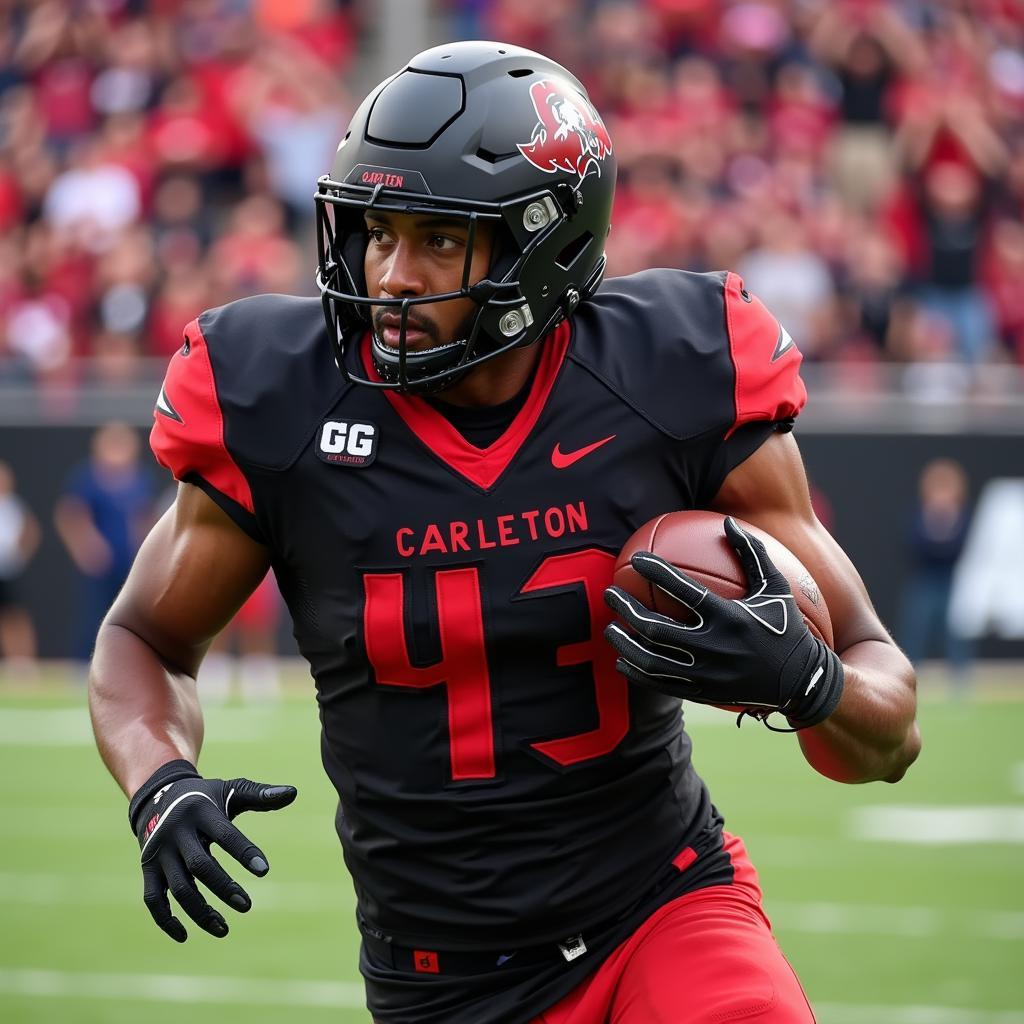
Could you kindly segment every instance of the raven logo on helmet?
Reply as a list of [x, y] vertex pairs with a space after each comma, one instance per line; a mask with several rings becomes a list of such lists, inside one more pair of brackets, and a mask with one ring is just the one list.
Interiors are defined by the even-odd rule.
[[600, 176], [602, 163], [612, 152], [612, 143], [606, 128], [597, 112], [579, 92], [559, 81], [543, 80], [533, 84], [529, 92], [540, 123], [534, 129], [530, 142], [518, 145], [518, 149], [529, 162], [545, 173], [553, 173], [559, 170], [577, 173], [581, 181], [593, 169]]

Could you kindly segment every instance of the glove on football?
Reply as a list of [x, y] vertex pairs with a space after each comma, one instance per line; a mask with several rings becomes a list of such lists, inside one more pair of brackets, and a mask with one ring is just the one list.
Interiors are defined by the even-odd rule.
[[689, 626], [652, 610], [616, 585], [605, 591], [606, 604], [631, 627], [632, 633], [615, 621], [606, 627], [605, 636], [618, 653], [617, 669], [630, 680], [672, 696], [701, 703], [741, 705], [761, 717], [780, 710], [797, 729], [818, 724], [834, 711], [842, 694], [844, 675], [841, 659], [808, 629], [786, 580], [771, 561], [762, 542], [727, 517], [724, 530], [742, 565], [750, 587], [745, 598], [732, 600], [721, 597], [663, 559], [649, 552], [635, 552], [630, 563], [639, 574], [693, 611], [697, 621]]
[[237, 814], [249, 810], [273, 810], [285, 807], [295, 799], [296, 789], [289, 786], [270, 786], [239, 778], [229, 780], [205, 779], [184, 759], [163, 764], [137, 791], [130, 802], [129, 820], [140, 844], [145, 903], [157, 925], [177, 942], [185, 942], [188, 932], [172, 913], [167, 895], [168, 889], [195, 923], [215, 937], [224, 937], [229, 929], [222, 915], [208, 904], [196, 885], [197, 880], [235, 909], [246, 913], [252, 905], [248, 894], [223, 869], [210, 854], [210, 843], [216, 843], [255, 875], [264, 876], [270, 868], [263, 853], [230, 822]]

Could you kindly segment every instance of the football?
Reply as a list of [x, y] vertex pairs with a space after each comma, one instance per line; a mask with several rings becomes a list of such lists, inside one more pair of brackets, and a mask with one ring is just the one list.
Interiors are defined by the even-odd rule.
[[[743, 597], [749, 588], [742, 566], [724, 531], [724, 515], [708, 511], [678, 511], [661, 515], [651, 520], [633, 534], [623, 547], [616, 562], [613, 582], [651, 608], [684, 623], [694, 620], [689, 610], [638, 574], [629, 563], [634, 552], [646, 550], [654, 553], [722, 596], [731, 599]], [[810, 629], [831, 648], [835, 646], [832, 625], [827, 606], [813, 577], [792, 552], [776, 539], [757, 527], [736, 518], [739, 526], [762, 540], [771, 560], [788, 581], [799, 608]]]

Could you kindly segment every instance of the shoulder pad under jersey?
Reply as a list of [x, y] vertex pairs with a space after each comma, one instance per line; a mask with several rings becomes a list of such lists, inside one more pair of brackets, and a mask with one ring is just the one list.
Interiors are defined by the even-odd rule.
[[158, 461], [181, 480], [195, 474], [251, 512], [252, 502], [245, 477], [248, 470], [285, 470], [299, 455], [320, 422], [347, 386], [334, 364], [319, 299], [278, 295], [262, 295], [242, 299], [204, 313], [185, 327], [183, 346], [172, 358], [155, 408], [151, 444]]
[[573, 316], [574, 336], [570, 356], [662, 432], [678, 441], [715, 431], [727, 436], [744, 424], [760, 420], [792, 420], [804, 405], [807, 394], [798, 372], [802, 357], [792, 339], [760, 301], [745, 290], [741, 277], [731, 272], [698, 273], [661, 269], [608, 280]]

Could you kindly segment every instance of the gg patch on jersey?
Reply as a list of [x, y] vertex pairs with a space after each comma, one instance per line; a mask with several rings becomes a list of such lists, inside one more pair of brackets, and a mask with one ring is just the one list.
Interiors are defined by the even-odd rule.
[[327, 420], [321, 426], [318, 436], [316, 452], [319, 458], [323, 461], [331, 464], [355, 467], [364, 467], [370, 465], [376, 457], [378, 435], [376, 426], [372, 423], [341, 420]]

